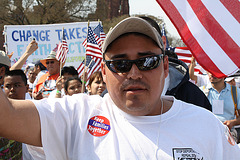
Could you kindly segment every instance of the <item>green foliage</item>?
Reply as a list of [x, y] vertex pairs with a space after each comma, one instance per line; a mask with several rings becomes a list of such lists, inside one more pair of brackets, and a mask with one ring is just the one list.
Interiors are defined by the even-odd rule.
[[89, 13], [94, 12], [94, 7], [93, 7], [95, 0], [2, 0], [0, 8], [0, 20], [5, 24], [16, 24], [20, 25], [29, 24], [45, 24], [60, 23], [67, 22], [80, 21]]

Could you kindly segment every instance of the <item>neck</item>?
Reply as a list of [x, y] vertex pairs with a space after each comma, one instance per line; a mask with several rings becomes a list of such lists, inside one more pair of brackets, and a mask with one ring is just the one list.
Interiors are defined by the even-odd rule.
[[164, 106], [163, 104], [163, 109], [162, 113], [166, 113], [172, 106], [173, 105], [173, 101], [164, 99], [164, 101], [162, 98], [163, 102]]
[[49, 72], [49, 76], [58, 75], [59, 73], [50, 74]]

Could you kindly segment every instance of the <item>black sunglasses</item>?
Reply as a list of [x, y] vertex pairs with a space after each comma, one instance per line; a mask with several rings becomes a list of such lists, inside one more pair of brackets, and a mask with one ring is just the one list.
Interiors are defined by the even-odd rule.
[[49, 63], [53, 64], [55, 62], [53, 61], [47, 61], [46, 64], [50, 64]]
[[139, 70], [144, 71], [151, 70], [157, 68], [160, 64], [162, 58], [163, 60], [163, 54], [159, 55], [157, 55], [145, 57], [134, 60], [104, 60], [104, 61], [109, 69], [113, 72], [118, 73], [122, 73], [129, 72], [131, 69], [133, 64], [135, 64], [138, 68]]

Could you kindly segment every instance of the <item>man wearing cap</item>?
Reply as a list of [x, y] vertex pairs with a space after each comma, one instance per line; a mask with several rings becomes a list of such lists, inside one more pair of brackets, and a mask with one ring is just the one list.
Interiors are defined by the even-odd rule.
[[11, 62], [9, 58], [5, 52], [1, 50], [0, 51], [0, 81], [1, 89], [3, 84], [5, 74], [8, 70], [9, 72], [9, 67], [11, 66]]
[[[49, 99], [15, 102], [17, 101], [8, 101], [1, 91], [0, 94], [2, 105], [0, 106], [3, 111], [0, 116], [4, 123], [0, 123], [0, 135], [16, 139], [23, 142], [38, 146], [43, 146], [44, 151], [47, 159], [142, 159], [191, 159], [216, 159], [220, 160], [229, 159], [240, 159], [239, 149], [232, 139], [226, 127], [210, 112], [202, 108], [178, 100], [171, 96], [160, 97], [164, 86], [164, 80], [168, 72], [168, 57], [164, 56], [162, 40], [155, 29], [147, 22], [140, 18], [130, 17], [117, 24], [108, 34], [103, 45], [103, 60], [101, 67], [103, 78], [106, 83], [109, 93], [102, 98], [99, 96], [91, 96], [84, 94], [79, 94], [58, 99]], [[10, 124], [19, 129], [18, 134], [11, 130], [5, 130], [2, 128]], [[18, 119], [18, 123], [13, 123], [15, 118]], [[27, 126], [19, 127], [27, 122]], [[7, 116], [14, 117], [13, 121]]]
[[60, 70], [60, 63], [57, 59], [56, 61], [56, 53], [55, 51], [51, 51], [51, 52], [47, 57], [47, 58], [39, 61], [47, 68], [48, 72], [40, 77], [40, 78], [37, 83], [33, 93], [33, 97], [38, 100], [43, 98], [47, 98], [49, 96], [50, 92], [54, 90], [56, 87], [56, 81], [59, 76]]

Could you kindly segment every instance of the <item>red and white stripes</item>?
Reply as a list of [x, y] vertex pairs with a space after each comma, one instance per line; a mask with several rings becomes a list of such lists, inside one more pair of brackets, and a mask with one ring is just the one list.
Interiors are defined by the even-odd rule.
[[239, 70], [240, 66], [240, 46], [240, 18], [239, 14], [240, 6], [240, 2], [237, 0], [231, 0], [231, 2], [226, 0], [181, 0], [156, 0], [174, 24], [183, 40], [190, 50], [200, 65], [206, 70], [210, 72], [215, 76], [219, 78], [225, 77], [233, 74]]

